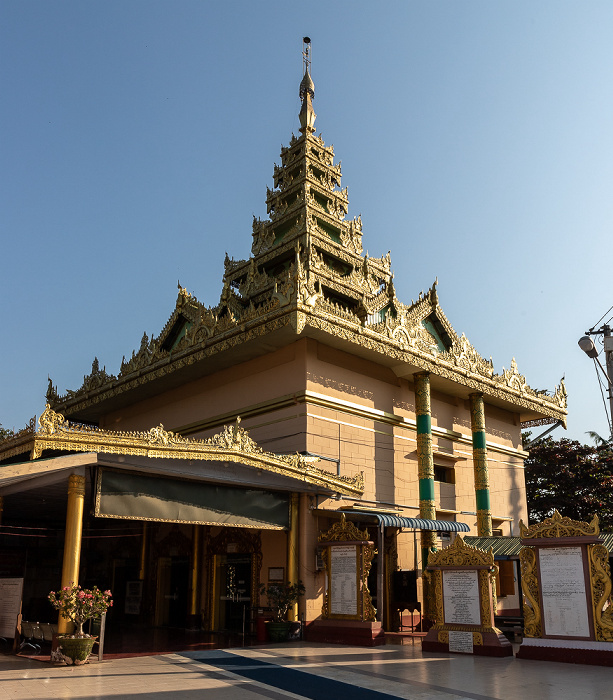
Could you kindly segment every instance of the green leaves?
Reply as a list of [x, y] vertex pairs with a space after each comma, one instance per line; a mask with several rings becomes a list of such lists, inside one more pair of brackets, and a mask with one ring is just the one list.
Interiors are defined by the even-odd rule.
[[305, 593], [305, 587], [300, 580], [295, 584], [289, 583], [264, 585], [266, 584], [260, 584], [260, 593], [267, 596], [269, 604], [275, 611], [275, 620], [280, 622], [284, 620], [291, 605], [297, 602], [298, 598]]
[[552, 515], [555, 508], [563, 515], [583, 521], [590, 521], [595, 513], [599, 516], [601, 528], [605, 530], [613, 530], [613, 451], [609, 443], [591, 446], [563, 438], [559, 440], [548, 438], [530, 446], [530, 457], [525, 461], [525, 473], [529, 518], [530, 522], [541, 521]]
[[67, 586], [56, 592], [51, 591], [48, 596], [51, 605], [61, 613], [64, 617], [73, 621], [81, 632], [83, 623], [90, 618], [101, 616], [113, 604], [111, 590], [101, 591], [95, 586], [91, 589], [82, 589], [80, 585], [71, 583], [71, 585]]

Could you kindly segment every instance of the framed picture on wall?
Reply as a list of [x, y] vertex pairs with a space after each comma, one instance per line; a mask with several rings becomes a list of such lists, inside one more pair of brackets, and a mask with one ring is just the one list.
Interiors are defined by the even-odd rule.
[[284, 571], [284, 567], [268, 567], [268, 581], [275, 583], [283, 583], [285, 579]]

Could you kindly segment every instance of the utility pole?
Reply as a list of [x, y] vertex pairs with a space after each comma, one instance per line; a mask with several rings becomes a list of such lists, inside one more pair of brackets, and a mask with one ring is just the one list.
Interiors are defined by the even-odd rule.
[[[607, 380], [608, 390], [610, 415], [609, 424], [611, 433], [610, 438], [613, 442], [613, 337], [610, 326], [606, 323], [597, 330], [590, 329], [586, 333], [578, 342], [581, 349], [591, 358], [595, 360]], [[606, 370], [603, 366], [598, 357], [599, 353], [591, 337], [595, 335], [602, 335], [604, 347]]]

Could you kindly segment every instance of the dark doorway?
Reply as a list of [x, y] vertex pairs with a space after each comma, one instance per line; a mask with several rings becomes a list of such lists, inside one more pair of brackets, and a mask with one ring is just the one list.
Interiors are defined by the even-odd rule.
[[252, 576], [252, 566], [251, 555], [245, 554], [234, 554], [230, 553], [219, 557], [220, 602], [219, 617], [219, 629], [230, 632], [237, 633], [249, 632], [250, 620]]
[[156, 610], [156, 626], [185, 627], [187, 620], [188, 593], [190, 570], [188, 557], [160, 557], [158, 561], [158, 584]]

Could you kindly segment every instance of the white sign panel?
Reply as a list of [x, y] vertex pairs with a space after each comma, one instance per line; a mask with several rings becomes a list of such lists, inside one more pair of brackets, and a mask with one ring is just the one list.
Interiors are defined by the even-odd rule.
[[445, 624], [481, 625], [478, 572], [474, 570], [452, 570], [443, 572], [443, 590], [444, 620]]
[[551, 547], [553, 548], [539, 548], [540, 579], [543, 608], [544, 633], [549, 636], [590, 637], [588, 611], [583, 560], [583, 553], [581, 547]]
[[17, 620], [21, 607], [23, 585], [24, 578], [2, 578], [0, 581], [0, 636], [14, 638]]
[[339, 615], [358, 615], [357, 582], [357, 545], [341, 545], [339, 546], [331, 546], [330, 557], [330, 614]]
[[449, 652], [465, 653], [474, 654], [473, 643], [473, 636], [472, 632], [462, 631], [449, 631]]

